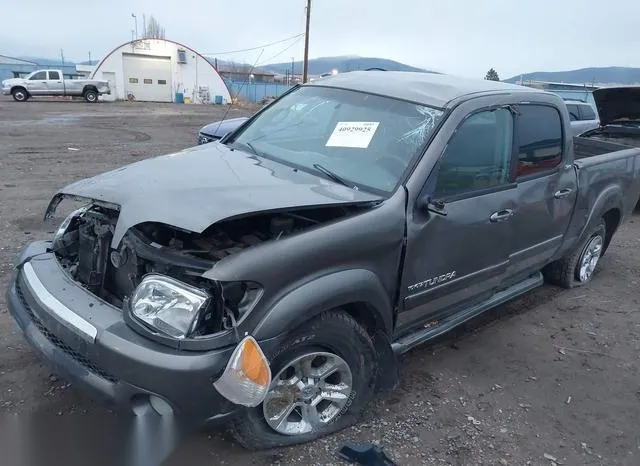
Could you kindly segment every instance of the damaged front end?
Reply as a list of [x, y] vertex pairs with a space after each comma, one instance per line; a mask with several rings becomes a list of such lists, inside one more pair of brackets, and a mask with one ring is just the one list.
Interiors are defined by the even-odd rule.
[[[261, 284], [242, 280], [222, 282], [206, 278], [202, 275], [213, 268], [215, 264], [251, 247], [271, 241], [276, 241], [355, 212], [360, 206], [335, 206], [271, 213], [260, 213], [221, 221], [198, 233], [155, 222], [144, 222], [128, 229], [119, 244], [113, 244], [114, 234], [120, 213], [116, 205], [87, 200], [87, 204], [67, 217], [58, 230], [53, 240], [52, 249], [62, 267], [75, 281], [103, 300], [123, 310], [135, 320], [136, 324], [174, 340], [192, 339], [209, 336], [232, 329], [258, 302], [262, 294]], [[49, 218], [60, 199], [46, 213]]]

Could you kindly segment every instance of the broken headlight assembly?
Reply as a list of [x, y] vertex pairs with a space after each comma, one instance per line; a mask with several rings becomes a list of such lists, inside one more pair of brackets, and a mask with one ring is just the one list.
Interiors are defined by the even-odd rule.
[[52, 245], [54, 250], [55, 250], [62, 246], [61, 241], [63, 237], [66, 233], [70, 226], [74, 221], [82, 216], [90, 207], [90, 205], [86, 205], [70, 213], [64, 220], [60, 225], [56, 231], [52, 239]]
[[194, 286], [164, 275], [153, 273], [145, 276], [134, 291], [128, 303], [131, 316], [148, 327], [175, 339], [200, 338], [230, 329], [252, 309], [262, 294], [262, 288], [256, 284], [244, 282], [217, 283], [208, 290]]
[[130, 310], [133, 316], [147, 325], [165, 334], [178, 339], [184, 339], [194, 331], [200, 312], [211, 298], [207, 292], [163, 275], [151, 274], [144, 277], [133, 293], [129, 305]]

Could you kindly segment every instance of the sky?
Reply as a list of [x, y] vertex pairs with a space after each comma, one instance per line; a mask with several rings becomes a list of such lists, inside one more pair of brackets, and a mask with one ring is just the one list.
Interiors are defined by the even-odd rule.
[[[414, 66], [466, 77], [483, 77], [492, 66], [503, 79], [526, 72], [567, 70], [595, 66], [640, 66], [639, 37], [640, 0], [618, 0], [614, 3], [590, 0], [314, 0], [311, 9], [310, 58], [349, 55], [389, 58]], [[0, 16], [0, 55], [58, 58], [62, 49], [67, 60], [86, 61], [89, 55], [95, 60], [131, 38], [134, 25], [133, 13], [137, 14], [138, 32], [142, 33], [142, 17], [153, 15], [165, 29], [167, 38], [180, 42], [204, 54], [260, 65], [303, 58], [303, 37], [254, 50], [229, 54], [224, 52], [257, 47], [304, 33], [306, 0], [181, 0], [175, 3], [164, 0], [114, 0], [96, 3], [92, 0], [30, 0], [27, 8], [22, 0], [2, 0], [3, 11], [12, 13]]]

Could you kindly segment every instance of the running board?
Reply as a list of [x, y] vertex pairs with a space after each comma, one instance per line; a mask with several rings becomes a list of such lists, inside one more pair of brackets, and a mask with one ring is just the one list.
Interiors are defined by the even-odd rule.
[[422, 329], [401, 338], [392, 344], [393, 351], [397, 354], [402, 354], [419, 345], [434, 338], [438, 337], [488, 310], [495, 307], [536, 288], [542, 285], [544, 281], [541, 273], [536, 274], [504, 290], [497, 293], [487, 300], [458, 313], [452, 315], [445, 319], [436, 326]]

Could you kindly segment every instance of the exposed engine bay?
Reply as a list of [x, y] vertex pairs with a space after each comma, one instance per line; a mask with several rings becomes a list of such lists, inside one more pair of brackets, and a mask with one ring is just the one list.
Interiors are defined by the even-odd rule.
[[253, 215], [219, 222], [199, 234], [158, 223], [142, 223], [128, 230], [117, 249], [112, 249], [111, 244], [118, 217], [118, 211], [99, 205], [94, 205], [71, 220], [64, 232], [60, 232], [54, 240], [53, 249], [59, 262], [72, 278], [98, 297], [117, 307], [122, 308], [146, 274], [155, 273], [166, 275], [206, 291], [220, 299], [212, 299], [205, 312], [195, 336], [208, 335], [231, 328], [251, 304], [255, 302], [261, 291], [260, 284], [248, 282], [217, 282], [201, 277], [203, 273], [211, 269], [215, 263], [243, 250], [270, 241], [277, 241], [314, 227], [352, 214], [363, 207], [346, 206], [314, 208], [283, 212]]

